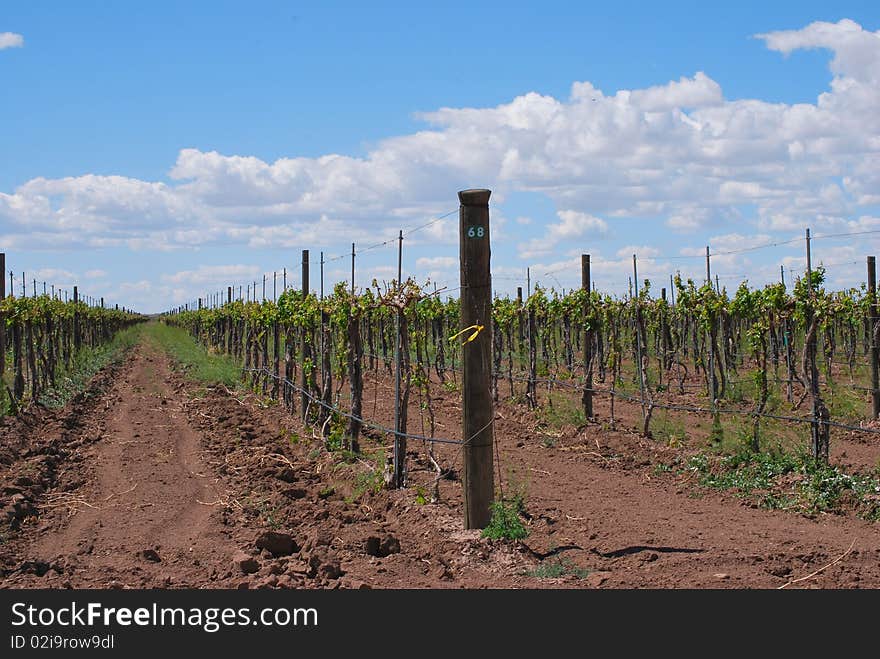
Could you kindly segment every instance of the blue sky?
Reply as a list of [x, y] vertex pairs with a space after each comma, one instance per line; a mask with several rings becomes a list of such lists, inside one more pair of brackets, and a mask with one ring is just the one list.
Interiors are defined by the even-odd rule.
[[[301, 247], [334, 255], [383, 240], [457, 208], [456, 191], [463, 187], [492, 187], [493, 268], [500, 293], [524, 283], [526, 266], [536, 281], [562, 288], [578, 282], [577, 254], [591, 252], [600, 288], [625, 291], [633, 251], [640, 254], [640, 273], [661, 286], [676, 269], [696, 277], [705, 266], [695, 255], [711, 244], [716, 270], [730, 287], [744, 274], [757, 285], [778, 276], [779, 266], [802, 267], [802, 243], [738, 253], [743, 248], [793, 239], [809, 225], [817, 235], [859, 234], [815, 241], [815, 258], [829, 263], [832, 284], [859, 285], [864, 255], [880, 248], [871, 231], [880, 228], [880, 136], [876, 108], [880, 106], [880, 6], [877, 2], [605, 3], [352, 3], [230, 2], [74, 3], [6, 0], [0, 8], [0, 240], [10, 268], [150, 312], [286, 267], [298, 273]], [[405, 271], [457, 287], [455, 216], [406, 237]], [[394, 249], [365, 251], [358, 259], [358, 285], [394, 275]], [[348, 276], [346, 258], [327, 264], [327, 283]]]

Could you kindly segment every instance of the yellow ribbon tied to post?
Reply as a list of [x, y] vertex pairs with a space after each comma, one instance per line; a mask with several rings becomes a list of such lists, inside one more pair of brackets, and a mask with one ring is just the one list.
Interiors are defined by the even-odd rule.
[[470, 326], [463, 329], [457, 333], [449, 337], [449, 341], [452, 341], [463, 334], [471, 330], [474, 330], [472, 334], [461, 344], [464, 345], [469, 342], [472, 342], [484, 328], [484, 325], [475, 324]]

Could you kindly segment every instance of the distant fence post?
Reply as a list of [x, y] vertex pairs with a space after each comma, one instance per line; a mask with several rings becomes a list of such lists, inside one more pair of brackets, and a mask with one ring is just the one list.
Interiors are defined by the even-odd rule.
[[870, 302], [869, 313], [870, 348], [871, 360], [872, 417], [875, 421], [880, 415], [880, 373], [878, 373], [878, 355], [877, 330], [876, 267], [876, 256], [867, 256], [867, 263], [868, 289]]
[[[460, 249], [461, 329], [474, 328], [464, 333], [462, 340], [466, 342], [463, 348], [462, 408], [463, 472], [465, 529], [484, 528], [490, 520], [490, 507], [494, 498], [493, 429], [494, 410], [491, 391], [492, 347], [492, 295], [490, 264], [489, 200], [491, 191], [483, 189], [459, 191], [460, 209]], [[473, 340], [468, 340], [477, 329]]]
[[[305, 327], [302, 329], [301, 346], [301, 385], [302, 389], [301, 396], [302, 418], [306, 419], [308, 408], [309, 410], [309, 368], [314, 368], [314, 364], [307, 364], [311, 359], [311, 349], [309, 333], [309, 328]], [[302, 292], [303, 300], [305, 300], [309, 294], [309, 250], [305, 249], [302, 252]]]
[[74, 304], [73, 325], [74, 348], [77, 352], [81, 345], [81, 338], [79, 322], [79, 312], [77, 304], [79, 301], [78, 286], [73, 286], [73, 300]]
[[589, 319], [589, 315], [591, 302], [589, 298], [591, 287], [591, 266], [589, 254], [581, 254], [582, 288], [586, 295], [586, 307], [584, 311], [584, 345], [583, 352], [585, 380], [582, 400], [585, 417], [588, 421], [593, 418], [592, 373], [592, 351], [593, 331]]

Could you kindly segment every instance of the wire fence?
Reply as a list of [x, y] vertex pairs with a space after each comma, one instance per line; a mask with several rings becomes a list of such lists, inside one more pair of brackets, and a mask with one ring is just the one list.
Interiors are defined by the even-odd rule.
[[[575, 391], [581, 393], [586, 392], [607, 396], [656, 409], [719, 416], [734, 416], [765, 419], [794, 423], [826, 426], [858, 432], [873, 434], [880, 434], [880, 428], [870, 428], [809, 416], [797, 416], [733, 408], [713, 408], [678, 404], [656, 401], [655, 397], [659, 392], [646, 392], [645, 398], [613, 387], [586, 386], [583, 376], [574, 376], [568, 379], [541, 377], [530, 378], [527, 374], [520, 372], [513, 374], [501, 371], [494, 371], [491, 376], [500, 381], [530, 382]], [[285, 378], [281, 377], [267, 369], [242, 369], [248, 372], [261, 373], [281, 382], [307, 396], [310, 400], [335, 413], [347, 418], [356, 420], [366, 426], [387, 434], [435, 443], [463, 445], [466, 441], [441, 438], [433, 438], [415, 434], [401, 433], [366, 419], [355, 416], [336, 406], [330, 405]], [[369, 353], [362, 353], [363, 357], [372, 357], [385, 363], [390, 363], [392, 359]], [[439, 367], [439, 370], [461, 374], [461, 369], [450, 367]], [[436, 370], [437, 366], [428, 366]], [[868, 392], [872, 389], [862, 388]]]
[[333, 413], [358, 422], [364, 426], [375, 430], [384, 434], [431, 443], [458, 445], [462, 446], [470, 443], [480, 432], [476, 433], [466, 441], [427, 436], [399, 431], [361, 417], [352, 414], [336, 406], [330, 404], [287, 379], [264, 368], [243, 368], [242, 372], [261, 374], [273, 379], [308, 398], [310, 402], [314, 403]]

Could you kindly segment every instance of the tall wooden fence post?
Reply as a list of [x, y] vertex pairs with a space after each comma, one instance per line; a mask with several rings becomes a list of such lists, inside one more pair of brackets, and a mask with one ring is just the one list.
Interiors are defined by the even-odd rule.
[[[407, 440], [404, 427], [404, 418], [407, 412], [401, 397], [402, 369], [402, 317], [404, 312], [403, 308], [397, 308], [395, 319], [395, 416], [395, 434], [393, 446], [393, 486], [400, 488], [404, 487], [406, 482], [406, 460]], [[400, 229], [398, 240], [398, 270], [396, 284], [398, 295], [402, 297], [403, 293], [402, 280], [402, 247], [403, 233]]]
[[518, 359], [522, 362], [524, 347], [524, 339], [523, 300], [523, 294], [522, 287], [517, 287], [517, 337]]
[[467, 341], [463, 347], [462, 410], [464, 521], [465, 529], [484, 528], [490, 520], [490, 507], [494, 498], [493, 429], [494, 410], [491, 392], [492, 344], [492, 312], [490, 258], [489, 211], [488, 204], [491, 192], [483, 189], [459, 191], [460, 209], [460, 248], [461, 330], [477, 325], [482, 327], [470, 341], [473, 330], [464, 333], [463, 339]]
[[[301, 341], [301, 369], [302, 373], [301, 382], [302, 391], [301, 396], [302, 418], [306, 419], [307, 413], [309, 406], [309, 368], [314, 368], [314, 364], [307, 364], [311, 359], [311, 347], [308, 327], [303, 327]], [[309, 293], [309, 250], [305, 249], [302, 252], [302, 292], [303, 300], [306, 299]]]
[[584, 387], [582, 400], [585, 418], [590, 421], [594, 416], [593, 411], [592, 372], [593, 374], [592, 354], [593, 332], [589, 319], [590, 315], [591, 267], [590, 254], [582, 254], [581, 258], [582, 280], [582, 289], [586, 295], [586, 307], [584, 311], [584, 319], [583, 354], [585, 374]]
[[75, 307], [73, 317], [73, 327], [74, 349], [76, 351], [80, 350], [81, 342], [81, 338], [79, 322], [79, 314], [78, 307], [76, 306], [79, 301], [78, 286], [73, 286], [73, 300]]
[[876, 261], [875, 256], [867, 256], [867, 263], [868, 289], [870, 303], [869, 314], [871, 369], [872, 409], [872, 418], [876, 420], [880, 414], [880, 373], [878, 373], [878, 363], [877, 326], [876, 272]]

